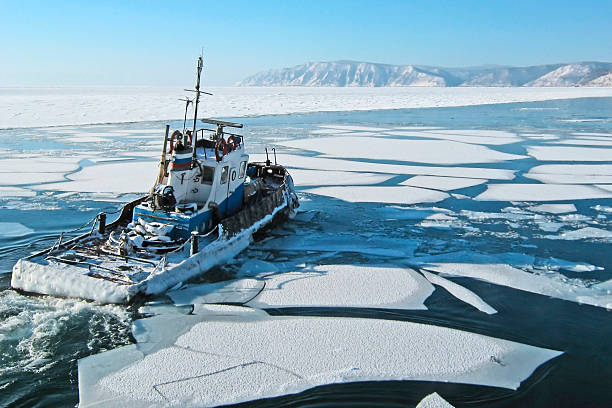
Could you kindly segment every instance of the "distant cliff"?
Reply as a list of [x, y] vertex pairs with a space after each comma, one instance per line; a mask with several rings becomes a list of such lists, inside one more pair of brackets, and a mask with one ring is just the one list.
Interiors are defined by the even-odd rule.
[[238, 86], [300, 86], [339, 87], [356, 86], [360, 87], [403, 86], [445, 87], [460, 86], [491, 86], [498, 87], [521, 86], [550, 87], [563, 86], [612, 86], [612, 63], [598, 62], [579, 62], [567, 64], [555, 64], [524, 67], [494, 66], [459, 68], [448, 68], [413, 65], [395, 65], [348, 61], [338, 61], [336, 62], [313, 62], [289, 68], [260, 72], [237, 83]]

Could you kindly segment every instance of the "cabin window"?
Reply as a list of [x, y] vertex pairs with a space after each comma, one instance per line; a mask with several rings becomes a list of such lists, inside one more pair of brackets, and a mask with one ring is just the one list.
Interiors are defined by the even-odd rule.
[[220, 182], [221, 184], [225, 184], [228, 180], [228, 172], [229, 166], [224, 166], [222, 169], [221, 174], [221, 178]]
[[244, 177], [246, 165], [246, 161], [242, 161], [240, 165], [239, 173], [238, 178], [241, 179]]
[[202, 176], [201, 183], [204, 184], [212, 184], [214, 176], [214, 167], [202, 166]]

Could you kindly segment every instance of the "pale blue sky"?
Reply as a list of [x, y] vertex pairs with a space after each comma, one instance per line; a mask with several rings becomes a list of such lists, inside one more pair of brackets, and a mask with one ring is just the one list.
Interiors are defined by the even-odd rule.
[[0, 86], [111, 85], [192, 85], [195, 60], [203, 46], [205, 59], [204, 85], [228, 85], [261, 70], [291, 66], [310, 61], [352, 60], [398, 64], [416, 64], [454, 67], [488, 64], [527, 65], [588, 60], [612, 61], [612, 1], [458, 1], [289, 1], [23, 1], [0, 0], [0, 49], [2, 53], [0, 68]]

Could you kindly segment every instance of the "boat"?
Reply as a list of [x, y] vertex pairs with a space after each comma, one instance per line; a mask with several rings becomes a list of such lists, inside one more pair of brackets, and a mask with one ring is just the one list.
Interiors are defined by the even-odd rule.
[[[293, 217], [299, 204], [291, 176], [286, 168], [276, 162], [276, 151], [273, 164], [266, 150], [266, 162], [249, 162], [244, 136], [226, 130], [243, 128], [242, 124], [218, 120], [197, 118], [200, 95], [206, 92], [200, 90], [200, 79], [203, 62], [199, 56], [194, 101], [186, 97], [183, 129], [170, 132], [170, 126], [166, 124], [158, 174], [149, 194], [124, 205], [115, 221], [107, 223], [107, 213], [99, 213], [88, 225], [89, 230], [68, 240], [63, 232], [52, 247], [18, 260], [12, 270], [11, 287], [22, 292], [85, 299], [103, 303], [125, 304], [150, 295], [158, 295], [233, 258], [250, 244], [254, 233], [277, 220]], [[194, 104], [193, 128], [186, 130], [188, 106]], [[197, 128], [199, 123], [209, 127]]]

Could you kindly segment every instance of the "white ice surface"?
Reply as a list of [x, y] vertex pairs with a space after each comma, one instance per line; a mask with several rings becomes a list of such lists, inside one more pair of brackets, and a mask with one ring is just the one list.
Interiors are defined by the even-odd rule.
[[561, 201], [606, 198], [612, 198], [612, 192], [607, 192], [594, 186], [567, 184], [525, 184], [516, 183], [512, 184], [489, 184], [486, 191], [477, 196], [475, 200], [492, 201]]
[[404, 185], [426, 188], [446, 191], [455, 190], [482, 184], [486, 182], [486, 180], [465, 178], [430, 176], [415, 176], [399, 184]]
[[223, 303], [228, 303], [243, 304], [255, 297], [264, 288], [264, 281], [253, 279], [239, 279], [239, 280], [193, 285], [188, 286], [180, 289], [167, 292], [167, 294], [175, 304], [180, 305], [190, 304]]
[[426, 271], [422, 271], [423, 275], [433, 284], [440, 286], [447, 290], [451, 294], [460, 300], [471, 305], [481, 311], [488, 314], [494, 314], [498, 312], [496, 310], [484, 301], [476, 294], [468, 289], [456, 283], [435, 274]]
[[[394, 87], [369, 88], [349, 87], [333, 88], [327, 87], [214, 87], [206, 89], [214, 94], [200, 100], [200, 110], [211, 117], [226, 117], [323, 111], [334, 111], [459, 106], [605, 96], [612, 96], [610, 88], [529, 88], [525, 87], [507, 88], [446, 87], [442, 88]], [[183, 87], [85, 87], [53, 88], [0, 88], [0, 121], [3, 127], [27, 127], [57, 125], [183, 119], [184, 107], [175, 100], [184, 96]]]
[[539, 204], [541, 205], [531, 206], [526, 209], [528, 209], [535, 212], [556, 214], [560, 214], [567, 213], [576, 212], [577, 210], [574, 204]]
[[525, 158], [525, 156], [516, 155], [499, 152], [483, 146], [444, 140], [418, 140], [396, 139], [382, 139], [374, 137], [352, 137], [325, 137], [293, 140], [279, 143], [285, 146], [300, 149], [319, 152], [331, 157], [342, 158], [381, 159], [388, 160], [434, 164], [466, 164], [498, 162]]
[[[372, 172], [399, 175], [427, 175], [436, 176], [470, 178], [492, 180], [513, 180], [515, 171], [503, 169], [468, 167], [413, 166], [379, 163], [364, 162], [349, 160], [335, 159], [288, 154], [282, 154], [282, 160], [290, 169], [297, 168], [320, 170], [353, 171], [360, 172]], [[265, 160], [265, 155], [252, 154], [251, 158], [258, 161]]]
[[378, 174], [359, 172], [330, 171], [320, 170], [311, 170], [291, 169], [290, 172], [296, 186], [301, 186], [344, 185], [371, 185], [381, 183], [391, 178], [391, 176]]
[[612, 241], [612, 231], [602, 229], [593, 227], [585, 227], [579, 229], [570, 231], [566, 231], [558, 235], [546, 235], [544, 238], [559, 240], [571, 240], [594, 239], [601, 239], [607, 241]]
[[542, 275], [526, 272], [504, 263], [496, 256], [472, 253], [457, 252], [453, 253], [420, 257], [411, 259], [410, 263], [427, 270], [450, 276], [462, 276], [482, 280], [495, 284], [578, 303], [612, 309], [612, 296], [605, 291], [576, 285], [558, 280]]
[[372, 319], [320, 317], [269, 317], [256, 312], [238, 315], [230, 310], [199, 316], [197, 309], [192, 316], [155, 317], [137, 325], [139, 343], [81, 360], [79, 366], [80, 407], [101, 406], [160, 406], [169, 402], [181, 406], [219, 405], [293, 393], [324, 384], [374, 380], [425, 380], [487, 385], [515, 389], [541, 364], [562, 353], [448, 328], [406, 322]]
[[57, 183], [47, 186], [40, 186], [37, 188], [46, 189], [52, 189], [58, 191], [99, 192], [115, 193], [116, 194], [145, 192], [149, 190], [154, 183], [157, 170], [158, 162], [150, 161], [131, 161], [125, 162], [111, 163], [85, 167], [80, 171], [69, 176], [72, 181]]
[[17, 237], [29, 234], [35, 231], [20, 223], [10, 222], [0, 222], [0, 237]]
[[542, 165], [531, 168], [529, 172], [524, 176], [546, 183], [557, 184], [585, 184], [612, 183], [612, 165], [602, 164], [591, 164], [583, 165], [573, 164], [567, 165], [556, 164], [552, 165]]
[[36, 192], [26, 189], [15, 187], [4, 187], [0, 186], [0, 199], [11, 197], [31, 197], [36, 195]]
[[453, 406], [442, 398], [440, 395], [434, 392], [434, 393], [428, 395], [424, 398], [417, 404], [416, 408], [453, 408]]
[[426, 309], [424, 302], [433, 292], [433, 286], [418, 273], [410, 269], [391, 265], [379, 266], [357, 265], [326, 265], [313, 267], [312, 271], [294, 272], [272, 275], [266, 278], [264, 290], [254, 299], [248, 303], [249, 306], [261, 308], [276, 307], [360, 307], [406, 309]]
[[340, 186], [335, 187], [322, 187], [303, 190], [305, 192], [335, 198], [349, 202], [375, 202], [384, 203], [407, 204], [438, 202], [448, 198], [448, 194], [438, 191], [408, 186], [352, 186], [348, 187]]
[[573, 147], [565, 146], [532, 146], [527, 148], [528, 154], [541, 161], [565, 161], [574, 162], [578, 161], [585, 162], [610, 161], [611, 150], [606, 148]]
[[511, 133], [507, 132], [499, 132], [505, 135], [503, 136], [492, 136], [486, 133], [495, 132], [495, 131], [480, 132], [476, 130], [472, 131], [452, 130], [438, 130], [434, 131], [421, 131], [417, 132], [397, 131], [386, 132], [391, 135], [420, 138], [426, 138], [446, 140], [472, 144], [495, 145], [502, 145], [520, 142], [522, 139]]

